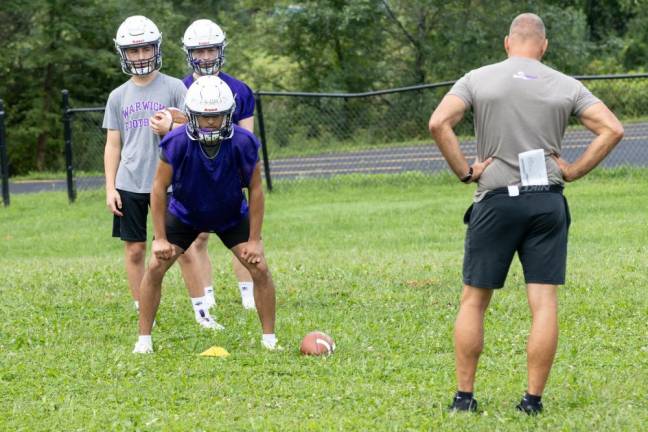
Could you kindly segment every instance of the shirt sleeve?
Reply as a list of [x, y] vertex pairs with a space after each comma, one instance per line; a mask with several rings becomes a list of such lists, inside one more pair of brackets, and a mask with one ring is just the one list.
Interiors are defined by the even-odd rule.
[[579, 88], [575, 98], [574, 105], [573, 114], [580, 117], [585, 110], [596, 103], [601, 101], [595, 96], [580, 82], [578, 82]]
[[172, 134], [168, 134], [162, 138], [159, 145], [160, 149], [159, 155], [159, 159], [169, 164], [173, 165], [173, 161], [177, 156], [180, 146], [179, 143], [173, 143], [178, 140], [174, 140]]
[[468, 73], [456, 82], [448, 93], [456, 96], [463, 100], [466, 105], [466, 109], [472, 107], [473, 101], [473, 94], [471, 86], [470, 73]]
[[106, 129], [115, 130], [121, 130], [120, 123], [119, 110], [119, 97], [113, 91], [109, 96], [104, 113], [102, 128]]
[[243, 187], [248, 187], [250, 183], [253, 172], [259, 160], [259, 152], [260, 144], [255, 135], [251, 133], [247, 133], [244, 140], [239, 141], [239, 145], [235, 146], [235, 156]]
[[186, 86], [184, 85], [182, 81], [179, 81], [175, 87], [174, 96], [174, 106], [183, 111], [184, 111], [185, 107], [185, 101], [187, 90]]
[[255, 108], [255, 101], [253, 93], [251, 89], [245, 84], [243, 84], [241, 92], [239, 95], [239, 102], [241, 103], [241, 107], [239, 117], [239, 121], [253, 116]]

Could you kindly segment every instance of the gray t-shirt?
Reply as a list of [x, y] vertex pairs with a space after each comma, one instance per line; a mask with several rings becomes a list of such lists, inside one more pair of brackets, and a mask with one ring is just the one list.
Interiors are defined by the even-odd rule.
[[561, 153], [562, 139], [571, 114], [580, 116], [586, 108], [600, 101], [588, 91], [582, 83], [535, 60], [521, 57], [512, 57], [507, 60], [471, 71], [454, 84], [449, 93], [462, 99], [468, 108], [473, 107], [475, 132], [477, 139], [477, 154], [480, 161], [493, 156], [493, 161], [480, 177], [474, 199], [479, 202], [488, 191], [498, 188], [521, 183], [518, 158], [518, 153], [538, 149], [544, 149], [549, 184], [564, 184], [560, 170], [550, 154]]
[[103, 129], [119, 130], [122, 144], [120, 161], [116, 177], [115, 185], [117, 189], [139, 193], [150, 193], [159, 157], [159, 147], [160, 137], [152, 132], [149, 126], [149, 118], [155, 113], [168, 107], [176, 107], [183, 110], [185, 97], [187, 89], [180, 80], [158, 72], [156, 78], [145, 86], [137, 86], [131, 79], [111, 92], [106, 106], [103, 123]]

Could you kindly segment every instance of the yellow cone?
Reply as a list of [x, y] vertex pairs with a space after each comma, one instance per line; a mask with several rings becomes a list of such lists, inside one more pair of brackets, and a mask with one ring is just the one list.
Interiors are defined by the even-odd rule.
[[226, 357], [230, 355], [228, 351], [223, 348], [219, 346], [213, 346], [200, 354], [201, 356], [218, 357]]

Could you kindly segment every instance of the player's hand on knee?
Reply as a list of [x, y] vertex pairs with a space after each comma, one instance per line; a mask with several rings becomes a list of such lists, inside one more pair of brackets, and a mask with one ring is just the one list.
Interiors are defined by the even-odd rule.
[[164, 260], [168, 260], [172, 258], [174, 250], [173, 245], [165, 239], [155, 239], [152, 243], [152, 251], [154, 255], [157, 259]]
[[263, 258], [263, 244], [259, 241], [247, 241], [243, 246], [241, 253], [242, 258], [249, 264], [258, 264], [262, 262]]
[[122, 217], [123, 213], [120, 211], [122, 207], [122, 203], [120, 193], [115, 189], [107, 191], [107, 196], [106, 203], [108, 208], [114, 215]]

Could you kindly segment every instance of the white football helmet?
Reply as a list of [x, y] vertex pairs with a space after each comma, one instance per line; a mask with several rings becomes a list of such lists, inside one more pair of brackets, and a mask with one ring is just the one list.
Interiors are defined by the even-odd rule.
[[[187, 134], [192, 140], [196, 140], [205, 145], [217, 145], [223, 140], [231, 138], [234, 132], [232, 117], [236, 106], [234, 96], [228, 85], [218, 77], [212, 75], [199, 77], [188, 89], [185, 100], [185, 110], [189, 120], [186, 129]], [[223, 120], [219, 128], [201, 128], [198, 117], [214, 117], [223, 115]]]
[[[217, 74], [225, 62], [224, 52], [227, 44], [226, 35], [218, 25], [210, 20], [206, 19], [200, 19], [192, 23], [186, 30], [183, 39], [183, 48], [186, 54], [188, 65], [200, 76]], [[210, 48], [218, 48], [218, 54], [216, 58], [207, 60], [202, 59], [194, 59], [192, 53], [195, 49]]]
[[[162, 36], [157, 26], [149, 19], [140, 15], [127, 18], [119, 27], [114, 41], [116, 49], [120, 56], [122, 70], [125, 74], [132, 75], [147, 75], [160, 68], [162, 64], [161, 42]], [[133, 61], [128, 60], [125, 49], [139, 47], [148, 45], [153, 45], [154, 49], [154, 56], [148, 59]]]

